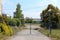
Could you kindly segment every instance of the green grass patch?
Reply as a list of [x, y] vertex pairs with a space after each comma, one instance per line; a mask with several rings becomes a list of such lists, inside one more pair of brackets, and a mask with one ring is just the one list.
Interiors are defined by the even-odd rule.
[[49, 33], [50, 31], [46, 29], [44, 30], [39, 30], [39, 31], [47, 36], [51, 36], [52, 38], [54, 40], [60, 40], [60, 30], [56, 29], [54, 29], [51, 31], [51, 35]]

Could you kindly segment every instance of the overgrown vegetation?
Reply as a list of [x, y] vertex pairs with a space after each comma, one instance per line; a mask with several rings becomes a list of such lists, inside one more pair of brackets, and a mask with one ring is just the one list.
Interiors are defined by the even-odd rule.
[[[55, 7], [51, 4], [48, 5], [48, 7], [45, 10], [42, 11], [42, 13], [41, 13], [41, 20], [42, 20], [42, 23], [41, 23], [42, 26], [46, 28], [49, 28], [50, 24], [52, 24], [52, 27], [53, 29], [57, 29], [58, 28], [58, 25], [57, 24], [60, 24], [59, 20], [60, 21], [59, 19], [60, 19], [59, 16], [60, 15], [59, 9], [57, 7]], [[49, 11], [51, 9], [51, 11]], [[50, 22], [52, 22], [50, 23]], [[50, 21], [51, 20], [51, 21]]]
[[17, 19], [17, 26], [19, 26], [23, 24], [24, 24], [24, 14], [23, 16], [20, 4], [17, 4], [17, 7], [15, 12], [14, 13], [14, 18]]
[[[10, 16], [4, 15], [0, 16], [0, 39], [2, 40], [6, 40], [3, 38], [6, 38], [8, 36], [12, 36], [13, 35], [21, 29], [21, 25], [24, 25], [24, 17], [22, 13], [22, 11], [20, 7], [20, 4], [17, 4], [16, 12], [14, 12], [14, 18], [8, 17]], [[21, 18], [23, 19], [20, 19]]]
[[0, 23], [0, 31], [7, 35], [12, 35], [13, 33], [13, 31], [11, 27], [7, 25], [5, 24], [7, 23]]
[[[59, 40], [60, 38], [60, 10], [56, 7], [51, 4], [50, 3], [46, 9], [42, 11], [41, 16], [41, 21], [42, 19], [41, 23], [41, 27], [45, 29], [43, 30], [41, 30], [39, 31], [46, 35], [49, 36], [50, 35], [52, 38], [52, 40]], [[48, 33], [50, 33], [50, 30], [48, 29], [52, 29], [51, 35]]]
[[1, 16], [0, 17], [0, 39], [4, 39], [8, 37], [6, 36], [12, 36], [13, 35], [13, 31], [11, 27], [7, 24], [9, 24], [9, 21], [7, 21], [7, 17]]

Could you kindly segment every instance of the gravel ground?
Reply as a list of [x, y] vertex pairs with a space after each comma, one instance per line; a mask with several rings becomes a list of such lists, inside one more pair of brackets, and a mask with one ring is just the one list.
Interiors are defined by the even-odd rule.
[[[34, 30], [32, 29], [30, 32], [30, 29], [23, 29], [23, 30], [19, 32], [15, 35], [7, 39], [10, 40], [52, 40], [50, 38], [44, 35], [36, 30]], [[37, 28], [35, 27], [39, 27], [35, 25], [31, 25], [31, 28]], [[30, 25], [26, 25], [26, 28], [30, 28]]]

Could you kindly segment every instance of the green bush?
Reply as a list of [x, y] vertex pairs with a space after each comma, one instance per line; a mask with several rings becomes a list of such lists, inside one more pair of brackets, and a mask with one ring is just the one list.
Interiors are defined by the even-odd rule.
[[12, 35], [13, 33], [13, 32], [12, 28], [6, 25], [6, 23], [0, 23], [1, 32], [5, 32], [3, 33], [7, 35]]
[[12, 26], [20, 26], [20, 20], [15, 18], [14, 18], [10, 20], [9, 25]]
[[11, 19], [9, 23], [10, 26], [16, 26], [17, 22], [15, 19]]

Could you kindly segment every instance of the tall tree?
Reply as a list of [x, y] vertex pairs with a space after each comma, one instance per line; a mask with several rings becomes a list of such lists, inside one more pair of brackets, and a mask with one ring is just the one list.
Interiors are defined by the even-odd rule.
[[14, 12], [14, 18], [21, 18], [23, 16], [20, 4], [17, 4], [16, 12]]
[[16, 18], [20, 20], [19, 24], [20, 22], [20, 24], [24, 21], [22, 21], [24, 18], [24, 14], [23, 16], [20, 4], [17, 4], [17, 7], [15, 12], [14, 13], [14, 18]]
[[[43, 23], [42, 24], [48, 28], [49, 28], [49, 24], [50, 16], [51, 16], [52, 26], [52, 28], [57, 28], [58, 19], [58, 15], [57, 14], [59, 11], [59, 9], [51, 4], [50, 3], [46, 9], [42, 11], [41, 16], [42, 21]], [[51, 15], [49, 16], [48, 10], [51, 9], [50, 13]]]

